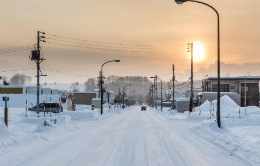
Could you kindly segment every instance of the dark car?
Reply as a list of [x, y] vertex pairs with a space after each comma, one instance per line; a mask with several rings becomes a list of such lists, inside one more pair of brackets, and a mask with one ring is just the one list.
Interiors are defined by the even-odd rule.
[[141, 111], [144, 111], [142, 110], [146, 111], [147, 107], [145, 106], [141, 106]]
[[[64, 112], [63, 111], [63, 107], [61, 103], [40, 103], [39, 106], [39, 112], [44, 112], [44, 105], [45, 107], [45, 112], [50, 112], [50, 111], [54, 113]], [[30, 111], [37, 111], [37, 106], [33, 107], [28, 109]]]

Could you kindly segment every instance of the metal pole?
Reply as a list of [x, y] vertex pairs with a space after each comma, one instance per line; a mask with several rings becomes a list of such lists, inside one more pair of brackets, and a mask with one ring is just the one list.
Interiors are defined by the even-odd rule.
[[[39, 118], [39, 93], [40, 95], [39, 91], [40, 83], [39, 84], [40, 80], [39, 81], [40, 77], [39, 74], [40, 68], [40, 56], [39, 59], [38, 57], [36, 61], [37, 65], [37, 113]], [[39, 55], [40, 53], [40, 45], [39, 47], [40, 39], [40, 33], [38, 30], [37, 35], [37, 51]]]
[[175, 93], [174, 84], [175, 79], [174, 70], [174, 65], [172, 65], [173, 69], [173, 79], [172, 77], [173, 85], [173, 89], [172, 96], [173, 100], [172, 103], [173, 101], [172, 106], [172, 110], [174, 110], [174, 101], [175, 95], [174, 97]]
[[157, 87], [157, 75], [155, 76], [156, 82], [156, 100], [155, 105], [156, 103], [156, 110], [157, 108], [157, 102], [158, 98]]
[[5, 110], [4, 108], [5, 112], [5, 124], [7, 128], [8, 126], [8, 114], [7, 101], [5, 101]]
[[123, 109], [124, 107], [124, 91], [125, 85], [123, 88]]
[[162, 96], [163, 98], [162, 93], [162, 79], [161, 82], [161, 111], [162, 109], [162, 103], [163, 105]]
[[191, 85], [190, 100], [190, 112], [192, 112], [193, 104], [193, 43], [191, 43]]
[[218, 104], [217, 102], [218, 106], [217, 108], [218, 114], [218, 116], [217, 121], [219, 129], [221, 127], [220, 114], [220, 32], [219, 28], [220, 30], [219, 26], [220, 27], [219, 23], [220, 25], [219, 21], [220, 23], [219, 19], [219, 15], [217, 11], [212, 7], [215, 11], [217, 13], [218, 19]]
[[102, 77], [103, 79], [102, 72], [102, 68], [100, 74], [101, 75], [100, 82], [100, 87], [101, 101], [101, 116], [103, 113], [103, 90], [102, 83], [103, 85], [103, 81]]
[[153, 78], [153, 107], [155, 107], [155, 78]]
[[154, 85], [152, 83], [152, 102], [151, 103], [153, 108], [154, 104], [153, 106], [154, 100]]
[[244, 86], [245, 84], [244, 91], [244, 106], [246, 110], [246, 75], [245, 77], [245, 82]]
[[218, 126], [219, 128], [221, 127], [220, 114], [220, 20], [218, 11], [213, 7], [210, 5], [206, 3], [194, 0], [181, 0], [181, 2], [177, 0], [175, 0], [178, 4], [182, 4], [182, 3], [187, 1], [199, 3], [207, 6], [214, 10], [217, 15], [217, 36], [218, 34], [217, 38], [218, 52], [218, 59], [217, 57], [218, 61], [217, 67], [218, 77], [218, 82], [217, 80], [218, 85], [217, 100], [217, 113], [218, 111], [217, 116], [218, 116], [217, 119]]

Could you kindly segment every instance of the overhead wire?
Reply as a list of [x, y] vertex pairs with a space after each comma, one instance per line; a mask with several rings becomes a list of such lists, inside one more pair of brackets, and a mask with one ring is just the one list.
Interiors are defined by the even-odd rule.
[[36, 69], [34, 68], [24, 68], [26, 69], [21, 69], [9, 70], [5, 71], [7, 70], [0, 71], [1, 72], [9, 72], [18, 71], [27, 70]]
[[[60, 89], [61, 89], [58, 83], [57, 82], [57, 81], [53, 73], [52, 74], [52, 70], [51, 73], [55, 81], [59, 88]], [[46, 63], [49, 69], [51, 70], [49, 65], [46, 59]], [[41, 48], [40, 48], [42, 53], [42, 57], [43, 56], [43, 52]]]
[[5, 54], [10, 53], [23, 51], [33, 49], [33, 47], [31, 46], [23, 46], [24, 47], [9, 48], [11, 49], [0, 50], [0, 54]]
[[80, 51], [67, 49], [59, 48], [54, 47], [44, 46], [44, 48], [48, 48], [60, 50], [71, 51], [73, 52], [84, 53], [97, 55], [104, 56], [114, 56], [126, 58], [131, 58], [146, 59], [153, 59], [168, 60], [182, 60], [180, 59], [174, 59], [158, 58], [149, 57], [137, 56], [133, 56], [121, 55], [117, 55], [102, 53], [98, 53], [86, 51]]
[[[47, 37], [44, 39], [49, 40], [47, 39], [51, 40], [63, 42], [67, 43], [71, 43], [85, 45], [93, 46], [98, 47], [104, 47], [121, 49], [135, 49], [139, 50], [150, 49], [159, 49], [161, 48], [156, 48], [140, 47], [132, 47], [134, 46], [130, 47], [122, 46], [106, 45], [98, 44], [87, 43], [83, 41], [84, 42], [78, 42], [66, 40], [64, 40], [56, 39]], [[169, 49], [185, 49], [183, 48], [166, 48]], [[128, 50], [124, 50], [126, 51]]]
[[[57, 35], [46, 33], [45, 34], [45, 35], [59, 38], [63, 38], [68, 39], [81, 41], [88, 42], [97, 43], [101, 43], [111, 45], [118, 45], [123, 46], [121, 45], [130, 46], [136, 46], [147, 47], [151, 47], [151, 46], [155, 47], [162, 46], [166, 46], [166, 45], [159, 45], [143, 44], [130, 44], [120, 43], [106, 42], [98, 41], [90, 40], [80, 39], [76, 38], [68, 37]], [[187, 45], [169, 45], [171, 46], [185, 46]], [[168, 44], [167, 47], [168, 46], [169, 46]]]

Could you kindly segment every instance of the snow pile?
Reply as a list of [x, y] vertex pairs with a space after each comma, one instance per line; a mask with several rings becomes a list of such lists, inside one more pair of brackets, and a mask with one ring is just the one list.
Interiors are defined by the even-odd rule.
[[[190, 131], [195, 133], [199, 136], [203, 138], [204, 140], [216, 145], [224, 149], [228, 152], [230, 156], [234, 156], [243, 159], [250, 165], [260, 165], [259, 154], [260, 156], [260, 117], [255, 118], [236, 119], [221, 119], [221, 128], [219, 128], [215, 120], [209, 120], [203, 121], [201, 125], [190, 129]], [[232, 126], [240, 126], [234, 128], [230, 126]], [[247, 126], [241, 126], [239, 125], [249, 125]], [[259, 126], [253, 126], [257, 124]]]
[[78, 120], [76, 121], [81, 120], [98, 120], [97, 115], [100, 114], [96, 111], [84, 110], [86, 111], [66, 111], [61, 113], [61, 115], [67, 115], [71, 117], [71, 120]]
[[0, 138], [5, 136], [8, 135], [13, 134], [6, 126], [3, 120], [4, 119], [1, 119], [0, 128]]

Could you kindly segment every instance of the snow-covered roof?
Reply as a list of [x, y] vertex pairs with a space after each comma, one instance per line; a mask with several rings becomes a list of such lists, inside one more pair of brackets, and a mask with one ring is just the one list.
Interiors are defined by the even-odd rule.
[[[260, 80], [260, 76], [237, 76], [239, 77], [220, 77], [220, 79], [225, 80], [244, 80], [245, 78], [246, 77], [247, 80]], [[215, 77], [208, 77], [209, 80], [216, 80], [219, 78], [217, 77], [213, 76]]]

